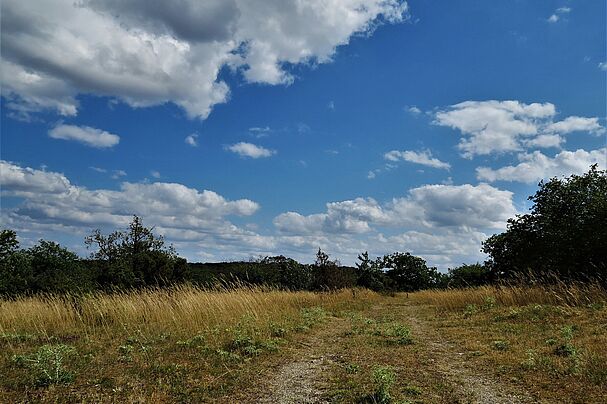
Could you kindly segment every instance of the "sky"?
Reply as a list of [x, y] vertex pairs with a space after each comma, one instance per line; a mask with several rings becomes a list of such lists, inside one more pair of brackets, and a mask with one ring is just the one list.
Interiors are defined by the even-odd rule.
[[411, 252], [441, 270], [486, 259], [480, 244], [491, 235], [506, 230], [506, 219], [528, 212], [539, 180], [584, 173], [593, 164], [606, 167], [606, 3], [602, 1], [548, 1], [312, 0], [163, 0], [3, 0], [1, 7], [1, 138], [0, 143], [1, 227], [15, 229], [24, 248], [42, 238], [54, 240], [86, 257], [83, 238], [95, 228], [107, 232], [126, 227], [134, 214], [140, 216], [190, 261], [246, 260], [260, 256], [281, 254], [310, 263], [319, 247], [348, 266], [365, 250], [375, 257], [396, 251]]

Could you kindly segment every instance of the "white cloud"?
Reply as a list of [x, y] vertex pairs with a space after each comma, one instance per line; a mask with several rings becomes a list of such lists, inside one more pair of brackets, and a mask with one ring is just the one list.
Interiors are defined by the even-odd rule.
[[513, 166], [508, 166], [497, 169], [493, 169], [488, 167], [477, 167], [477, 179], [492, 182], [500, 180], [505, 181], [529, 183], [535, 183], [542, 179], [546, 179], [557, 176], [565, 176], [573, 174], [581, 174], [587, 171], [591, 165], [598, 164], [600, 169], [606, 169], [607, 155], [607, 149], [603, 148], [596, 150], [588, 151], [581, 149], [574, 151], [563, 151], [557, 154], [552, 158], [545, 155], [538, 151], [531, 153], [520, 154], [519, 157], [520, 164]]
[[264, 138], [269, 136], [271, 129], [268, 125], [264, 127], [252, 127], [248, 129], [251, 135], [258, 139]]
[[161, 176], [160, 172], [155, 170], [151, 170], [150, 173], [151, 176], [156, 179], [159, 179]]
[[418, 107], [414, 106], [411, 106], [407, 108], [407, 111], [411, 114], [416, 116], [421, 114], [423, 112]]
[[240, 142], [226, 147], [226, 149], [240, 155], [240, 156], [254, 158], [254, 159], [261, 158], [269, 157], [277, 153], [275, 150], [266, 149], [266, 148], [249, 143], [245, 142]]
[[100, 173], [107, 173], [107, 169], [102, 168], [98, 167], [90, 166], [92, 167], [88, 167], [92, 170]]
[[565, 134], [577, 131], [583, 131], [598, 135], [605, 133], [605, 128], [600, 125], [597, 117], [591, 118], [571, 116], [563, 120], [548, 125], [546, 129], [547, 131]]
[[562, 144], [566, 141], [562, 136], [558, 135], [543, 134], [530, 139], [522, 141], [526, 147], [528, 147], [552, 148], [550, 147], [560, 148]]
[[601, 62], [598, 64], [598, 68], [603, 71], [607, 71], [607, 62]]
[[325, 212], [308, 215], [302, 215], [296, 212], [287, 212], [275, 217], [274, 224], [280, 235], [277, 239], [278, 247], [294, 256], [321, 247], [346, 262], [352, 263], [359, 252], [367, 250], [372, 254], [379, 255], [395, 251], [409, 251], [426, 259], [433, 265], [438, 265], [444, 268], [466, 262], [475, 262], [484, 258], [480, 251], [481, 241], [497, 229], [504, 229], [508, 218], [517, 213], [513, 205], [511, 192], [503, 191], [486, 184], [474, 185], [467, 184], [458, 186], [448, 185], [428, 185], [411, 189], [407, 195], [382, 204], [371, 198], [360, 198], [339, 202], [327, 203]]
[[44, 194], [63, 193], [67, 192], [70, 187], [70, 181], [62, 174], [29, 168], [24, 168], [4, 160], [0, 160], [0, 183], [2, 186], [2, 193], [6, 193], [10, 192], [19, 195], [24, 195], [32, 193]]
[[503, 191], [486, 184], [474, 185], [466, 184], [457, 186], [453, 185], [428, 185], [411, 189], [408, 196], [394, 199], [389, 203], [382, 205], [372, 198], [360, 198], [339, 202], [328, 203], [326, 212], [304, 216], [296, 212], [286, 212], [276, 217], [273, 222], [279, 231], [288, 234], [308, 235], [368, 233], [377, 227], [391, 227], [417, 229], [432, 229], [446, 227], [469, 228], [504, 228], [506, 219], [517, 213], [512, 204], [512, 192]]
[[79, 126], [60, 124], [49, 131], [49, 136], [55, 139], [72, 140], [91, 147], [100, 148], [109, 148], [118, 144], [120, 140], [119, 136], [102, 130], [86, 126]]
[[123, 170], [113, 170], [113, 172], [111, 178], [114, 179], [118, 179], [122, 177], [127, 176], [127, 173]]
[[427, 259], [431, 265], [439, 265], [443, 268], [463, 262], [473, 262], [483, 258], [479, 252], [481, 240], [496, 229], [503, 229], [506, 219], [516, 213], [512, 203], [512, 193], [486, 185], [428, 185], [412, 189], [407, 195], [382, 204], [371, 198], [364, 198], [328, 203], [325, 212], [309, 215], [292, 212], [283, 213], [274, 219], [275, 231], [265, 235], [257, 233], [255, 226], [248, 222], [239, 227], [230, 221], [231, 215], [247, 218], [259, 210], [259, 204], [248, 199], [228, 200], [213, 191], [193, 189], [181, 184], [160, 182], [129, 183], [123, 181], [117, 190], [84, 188], [73, 184], [62, 174], [33, 169], [2, 161], [0, 165], [0, 183], [3, 195], [21, 198], [22, 202], [15, 207], [3, 209], [0, 217], [2, 225], [37, 238], [55, 237], [58, 232], [82, 236], [96, 228], [107, 231], [127, 225], [134, 213], [143, 217], [147, 226], [152, 226], [181, 252], [192, 259], [204, 254], [206, 260], [243, 259], [259, 255], [285, 254], [308, 263], [319, 246], [350, 265], [359, 253], [366, 250], [375, 255], [396, 251], [410, 251]]
[[402, 160], [422, 165], [434, 168], [450, 170], [450, 164], [439, 160], [439, 159], [432, 157], [432, 153], [428, 150], [423, 150], [419, 152], [411, 151], [401, 151], [393, 150], [384, 154], [384, 159], [395, 162], [401, 160]]
[[571, 116], [555, 124], [556, 108], [552, 103], [537, 103], [525, 104], [518, 101], [490, 101], [467, 101], [453, 105], [446, 109], [435, 113], [434, 124], [459, 130], [463, 136], [457, 147], [464, 158], [471, 158], [477, 155], [522, 151], [528, 146], [547, 147], [553, 147], [562, 142], [556, 135], [569, 133], [575, 130], [587, 131], [594, 134], [603, 132], [604, 128], [598, 123], [598, 118], [590, 118]]
[[547, 18], [547, 21], [551, 23], [555, 23], [559, 21], [564, 14], [568, 14], [573, 10], [569, 7], [560, 7], [556, 9], [554, 13]]
[[295, 0], [266, 1], [220, 0], [195, 1], [191, 0], [149, 2], [144, 0], [39, 0], [35, 2], [5, 0], [2, 4], [2, 94], [6, 99], [6, 106], [22, 114], [50, 108], [63, 115], [72, 116], [78, 112], [77, 94], [91, 94], [114, 97], [134, 107], [142, 107], [172, 102], [180, 106], [191, 117], [206, 118], [216, 104], [226, 102], [229, 96], [229, 86], [218, 78], [220, 70], [227, 66], [241, 73], [247, 81], [268, 84], [290, 84], [294, 79], [285, 66], [303, 63], [329, 63], [338, 46], [347, 44], [354, 34], [370, 34], [379, 23], [399, 23], [407, 18], [407, 3], [397, 0], [314, 0], [303, 2]]
[[185, 143], [193, 147], [197, 147], [198, 145], [198, 134], [194, 134], [196, 133], [189, 135], [184, 139]]
[[22, 197], [24, 202], [14, 208], [2, 209], [2, 222], [4, 226], [24, 231], [48, 231], [54, 235], [60, 230], [73, 234], [83, 234], [97, 227], [110, 229], [127, 225], [133, 214], [141, 215], [149, 226], [153, 226], [172, 241], [186, 240], [204, 246], [224, 246], [233, 249], [236, 244], [245, 250], [267, 248], [273, 244], [273, 240], [232, 224], [227, 218], [233, 215], [246, 217], [254, 214], [260, 208], [257, 203], [247, 199], [230, 201], [215, 192], [207, 190], [200, 191], [175, 183], [135, 183], [123, 182], [118, 190], [98, 189], [91, 190], [72, 184], [64, 175], [24, 167], [5, 161], [0, 161], [0, 183], [3, 195]]

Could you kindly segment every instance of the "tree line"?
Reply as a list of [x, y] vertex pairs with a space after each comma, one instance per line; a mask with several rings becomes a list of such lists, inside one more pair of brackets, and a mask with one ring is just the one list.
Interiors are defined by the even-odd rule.
[[56, 242], [41, 240], [29, 249], [20, 248], [16, 232], [9, 229], [0, 230], [0, 295], [9, 296], [38, 293], [77, 293], [98, 290], [110, 291], [163, 286], [186, 282], [207, 286], [219, 283], [261, 284], [294, 290], [328, 290], [357, 286], [379, 291], [414, 291], [422, 289], [475, 286], [530, 277], [568, 281], [598, 281], [605, 285], [607, 278], [607, 171], [598, 170], [595, 164], [587, 173], [539, 183], [539, 190], [528, 199], [534, 202], [530, 212], [508, 220], [506, 231], [489, 237], [481, 248], [490, 257], [485, 263], [465, 264], [442, 273], [422, 259], [407, 252], [397, 252], [372, 259], [367, 252], [360, 253], [355, 267], [343, 266], [319, 248], [314, 264], [303, 264], [284, 256], [266, 257], [246, 262], [189, 263], [150, 228], [144, 226], [141, 218], [135, 215], [128, 228], [105, 235], [98, 229], [85, 238], [85, 244], [91, 252], [86, 260]]

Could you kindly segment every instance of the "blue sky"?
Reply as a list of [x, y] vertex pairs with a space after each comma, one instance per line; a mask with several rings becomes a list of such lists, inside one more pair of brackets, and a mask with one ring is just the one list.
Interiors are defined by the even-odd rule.
[[2, 226], [16, 229], [25, 247], [41, 238], [57, 240], [84, 255], [82, 238], [96, 227], [106, 231], [124, 227], [135, 213], [154, 226], [190, 261], [241, 259], [270, 254], [284, 254], [308, 263], [319, 246], [346, 264], [353, 264], [358, 253], [367, 250], [373, 255], [408, 250], [442, 269], [466, 262], [482, 261], [481, 241], [505, 228], [506, 219], [529, 208], [526, 198], [535, 191], [539, 179], [585, 172], [593, 162], [605, 168], [606, 46], [605, 2], [547, 1], [459, 2], [362, 0], [296, 3], [289, 1], [186, 1], [151, 5], [144, 1], [89, 0], [74, 8], [72, 0], [39, 0], [30, 3], [8, 0], [2, 3], [1, 219]]

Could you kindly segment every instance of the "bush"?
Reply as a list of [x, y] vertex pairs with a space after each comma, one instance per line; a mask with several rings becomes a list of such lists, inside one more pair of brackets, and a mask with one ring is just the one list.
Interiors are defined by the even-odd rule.
[[488, 265], [493, 275], [498, 278], [514, 278], [529, 274], [540, 275], [553, 274], [563, 280], [581, 280], [598, 279], [605, 283], [607, 276], [607, 181], [607, 171], [600, 171], [595, 164], [584, 175], [574, 175], [563, 179], [553, 178], [547, 182], [540, 182], [538, 191], [528, 199], [534, 203], [529, 214], [520, 215], [508, 220], [507, 232], [492, 236], [483, 243], [483, 251], [489, 255]]

